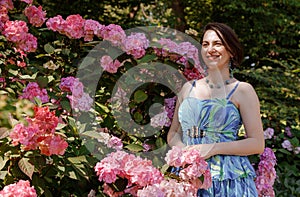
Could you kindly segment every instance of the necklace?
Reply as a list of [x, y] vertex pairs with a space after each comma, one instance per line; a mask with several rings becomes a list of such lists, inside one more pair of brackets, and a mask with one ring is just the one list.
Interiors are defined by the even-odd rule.
[[[211, 89], [215, 88], [220, 89], [221, 88], [221, 84], [214, 84], [210, 83], [209, 79], [205, 78], [207, 79], [205, 80], [208, 85]], [[226, 80], [222, 83], [225, 85], [231, 84], [230, 83], [230, 82], [232, 78], [230, 78]]]

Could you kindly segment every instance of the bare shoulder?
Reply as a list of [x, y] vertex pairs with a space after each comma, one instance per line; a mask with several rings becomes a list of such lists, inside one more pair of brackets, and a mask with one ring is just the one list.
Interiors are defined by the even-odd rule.
[[245, 104], [250, 103], [248, 102], [258, 101], [258, 98], [256, 92], [254, 88], [250, 83], [244, 82], [240, 82], [235, 95], [235, 100], [240, 104], [244, 103]]
[[180, 100], [182, 100], [188, 96], [190, 91], [193, 87], [193, 83], [196, 81], [187, 81], [182, 87], [179, 93], [179, 95], [178, 95]]
[[239, 88], [238, 88], [240, 93], [243, 94], [247, 94], [252, 92], [256, 92], [255, 91], [253, 87], [250, 83], [244, 82], [240, 82], [239, 84]]

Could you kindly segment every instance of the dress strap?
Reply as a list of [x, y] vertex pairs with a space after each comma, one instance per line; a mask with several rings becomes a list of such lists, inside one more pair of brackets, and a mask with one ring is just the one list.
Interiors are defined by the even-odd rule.
[[237, 88], [240, 82], [238, 82], [230, 92], [227, 96], [226, 98], [227, 100], [230, 99], [230, 98], [234, 92]]
[[193, 80], [192, 84], [192, 88], [191, 86], [189, 93], [191, 93], [192, 90], [195, 86], [196, 88], [196, 80]]

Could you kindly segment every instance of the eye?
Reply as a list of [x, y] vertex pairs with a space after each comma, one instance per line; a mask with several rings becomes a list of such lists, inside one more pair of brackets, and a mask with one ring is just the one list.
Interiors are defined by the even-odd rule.
[[218, 46], [222, 46], [223, 44], [220, 42], [218, 42], [214, 45]]
[[208, 45], [208, 43], [202, 43], [202, 47], [207, 47]]

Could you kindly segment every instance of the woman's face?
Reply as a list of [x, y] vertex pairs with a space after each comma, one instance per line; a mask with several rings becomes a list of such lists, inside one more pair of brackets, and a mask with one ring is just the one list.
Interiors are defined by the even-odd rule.
[[218, 36], [216, 32], [212, 30], [207, 30], [204, 35], [202, 44], [201, 53], [202, 56], [205, 63], [208, 68], [221, 68], [228, 65], [231, 56], [229, 52], [226, 49], [221, 40]]

